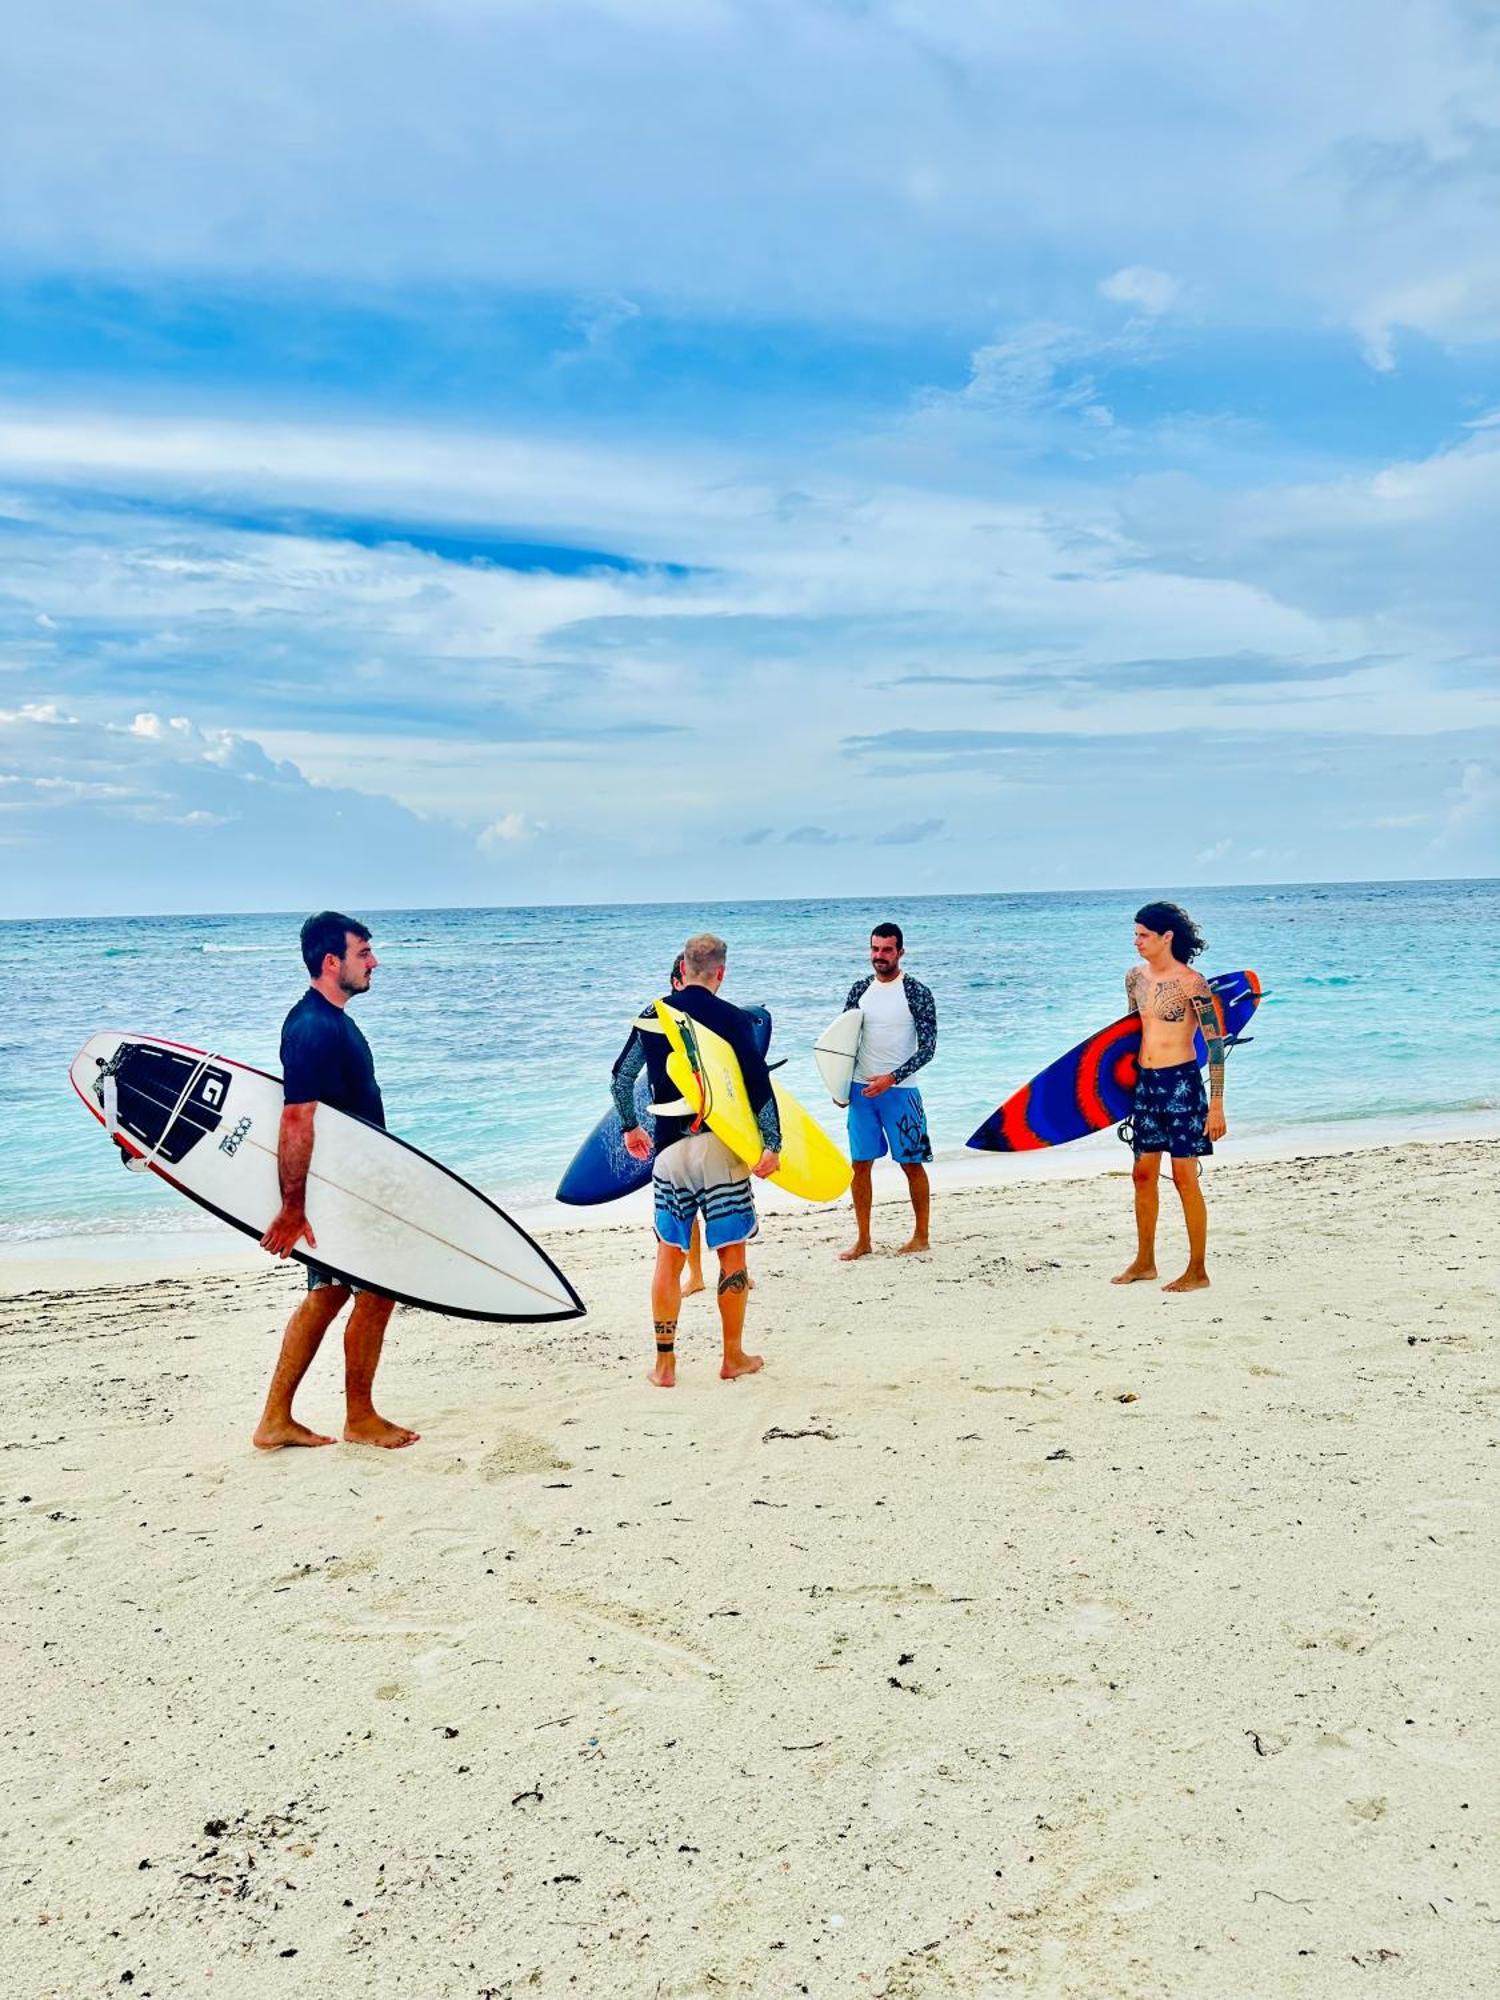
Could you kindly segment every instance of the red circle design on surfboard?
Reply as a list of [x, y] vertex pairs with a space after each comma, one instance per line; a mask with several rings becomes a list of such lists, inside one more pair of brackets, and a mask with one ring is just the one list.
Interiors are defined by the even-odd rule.
[[1000, 1123], [1006, 1149], [1017, 1152], [1044, 1148], [1047, 1142], [1037, 1134], [1030, 1117], [1032, 1087], [1028, 1086], [1001, 1108]]
[[1095, 1128], [1101, 1129], [1112, 1121], [1100, 1094], [1100, 1079], [1104, 1064], [1114, 1047], [1116, 1030], [1110, 1027], [1094, 1037], [1079, 1052], [1076, 1091], [1080, 1110]]

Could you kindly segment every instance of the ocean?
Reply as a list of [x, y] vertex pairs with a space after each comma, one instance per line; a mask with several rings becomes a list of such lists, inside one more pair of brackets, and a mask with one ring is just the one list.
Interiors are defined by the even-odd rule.
[[[965, 1157], [964, 1138], [997, 1103], [1054, 1056], [1122, 1012], [1134, 910], [1153, 890], [1061, 894], [502, 909], [364, 911], [381, 963], [371, 992], [351, 1003], [374, 1051], [391, 1127], [513, 1208], [545, 1204], [577, 1143], [607, 1105], [609, 1068], [636, 1010], [664, 987], [670, 961], [692, 930], [714, 929], [730, 942], [726, 997], [768, 1005], [775, 1021], [771, 1055], [790, 1058], [781, 1079], [840, 1134], [843, 1120], [819, 1088], [809, 1048], [866, 969], [870, 925], [892, 918], [907, 932], [906, 968], [932, 986], [939, 1010], [939, 1054], [920, 1078], [938, 1159]], [[1500, 1129], [1500, 881], [1213, 888], [1181, 896], [1209, 941], [1202, 970], [1257, 969], [1267, 994], [1248, 1042], [1230, 1057], [1227, 1094], [1230, 1135], [1219, 1152], [1320, 1137]], [[138, 1237], [201, 1228], [208, 1219], [150, 1178], [125, 1174], [68, 1085], [69, 1061], [99, 1028], [138, 1028], [276, 1070], [280, 1020], [306, 984], [296, 945], [301, 913], [21, 921], [0, 924], [0, 1048], [4, 1141], [0, 1157], [0, 1245], [86, 1235]], [[1101, 1153], [1114, 1143], [1108, 1134], [1083, 1143]]]

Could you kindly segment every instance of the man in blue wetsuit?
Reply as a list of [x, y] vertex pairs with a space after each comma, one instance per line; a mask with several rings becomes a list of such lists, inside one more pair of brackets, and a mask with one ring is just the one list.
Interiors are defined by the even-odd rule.
[[[721, 998], [728, 948], [715, 935], [703, 934], [689, 940], [683, 951], [683, 983], [665, 998], [677, 1009], [724, 1039], [735, 1050], [764, 1149], [753, 1168], [742, 1162], [711, 1130], [695, 1130], [692, 1116], [660, 1111], [656, 1116], [656, 1154], [653, 1175], [657, 1256], [652, 1292], [657, 1361], [648, 1379], [664, 1389], [675, 1385], [675, 1337], [682, 1296], [682, 1275], [695, 1222], [701, 1215], [706, 1245], [717, 1252], [720, 1266], [718, 1297], [723, 1340], [722, 1379], [732, 1379], [761, 1370], [763, 1358], [743, 1351], [743, 1330], [749, 1282], [745, 1246], [758, 1227], [750, 1178], [770, 1176], [779, 1168], [780, 1126], [768, 1070], [744, 1013]], [[629, 1153], [639, 1161], [651, 1158], [651, 1139], [635, 1122], [634, 1085], [643, 1064], [647, 1070], [654, 1103], [675, 1103], [681, 1095], [667, 1075], [668, 1042], [653, 1011], [640, 1017], [614, 1066], [611, 1087]]]
[[[319, 1102], [383, 1128], [384, 1108], [368, 1043], [345, 1010], [352, 996], [368, 991], [377, 962], [366, 925], [336, 912], [324, 911], [308, 919], [301, 931], [301, 952], [312, 983], [282, 1024], [281, 1050], [285, 1099], [277, 1147], [282, 1206], [261, 1240], [264, 1248], [285, 1259], [303, 1239], [314, 1250], [317, 1244], [306, 1214], [306, 1184], [313, 1151], [315, 1115]], [[346, 1441], [393, 1449], [416, 1443], [419, 1433], [387, 1421], [372, 1406], [373, 1383], [394, 1301], [381, 1294], [351, 1286], [317, 1264], [307, 1264], [307, 1295], [289, 1321], [254, 1443], [261, 1450], [333, 1444], [334, 1439], [306, 1427], [293, 1417], [292, 1400], [330, 1325], [353, 1294], [354, 1304], [345, 1332]]]
[[871, 974], [853, 984], [844, 1007], [862, 1011], [864, 1018], [848, 1110], [848, 1132], [853, 1169], [852, 1198], [857, 1228], [856, 1243], [840, 1255], [845, 1262], [861, 1258], [871, 1252], [872, 1172], [874, 1161], [889, 1152], [906, 1176], [914, 1217], [913, 1235], [901, 1248], [901, 1254], [925, 1253], [929, 1247], [930, 1185], [926, 1167], [933, 1157], [921, 1095], [907, 1080], [930, 1061], [937, 1047], [936, 1006], [929, 988], [901, 970], [905, 937], [896, 923], [880, 923], [870, 937]]

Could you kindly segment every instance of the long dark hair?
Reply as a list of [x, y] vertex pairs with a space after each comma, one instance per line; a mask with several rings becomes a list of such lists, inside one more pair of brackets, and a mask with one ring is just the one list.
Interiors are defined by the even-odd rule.
[[1136, 912], [1134, 921], [1157, 934], [1172, 934], [1174, 955], [1182, 963], [1189, 964], [1206, 949], [1206, 942], [1190, 917], [1179, 905], [1166, 901], [1154, 901], [1148, 903]]

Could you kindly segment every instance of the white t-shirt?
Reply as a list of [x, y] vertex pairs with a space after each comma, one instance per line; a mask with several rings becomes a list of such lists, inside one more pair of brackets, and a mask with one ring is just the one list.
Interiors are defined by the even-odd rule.
[[873, 978], [858, 1004], [865, 1018], [853, 1079], [861, 1083], [892, 1072], [918, 1052], [918, 1034], [906, 994], [904, 974], [887, 984]]

